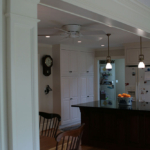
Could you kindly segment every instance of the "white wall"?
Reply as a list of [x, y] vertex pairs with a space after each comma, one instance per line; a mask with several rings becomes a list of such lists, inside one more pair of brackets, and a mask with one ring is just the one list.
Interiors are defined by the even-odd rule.
[[116, 80], [118, 80], [118, 83], [116, 83], [116, 95], [121, 94], [119, 93], [124, 93], [125, 91], [125, 59], [116, 59], [115, 62], [115, 66], [116, 70], [115, 68], [116, 74], [115, 72], [116, 76]]
[[53, 75], [53, 68], [52, 66], [51, 75], [49, 76], [45, 76], [43, 75], [42, 58], [45, 55], [50, 55], [53, 59], [52, 52], [52, 46], [50, 45], [39, 44], [38, 47], [38, 70], [39, 68], [38, 72], [39, 78], [38, 76], [39, 80], [39, 111], [50, 112], [48, 113], [53, 113], [53, 91], [49, 92], [50, 93], [46, 95], [44, 91], [47, 84], [48, 85], [52, 88], [52, 90], [53, 90], [53, 80], [52, 81]]

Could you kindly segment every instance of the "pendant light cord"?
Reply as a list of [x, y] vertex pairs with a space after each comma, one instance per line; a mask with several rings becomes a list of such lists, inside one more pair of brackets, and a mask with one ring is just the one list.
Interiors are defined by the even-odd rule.
[[106, 34], [108, 37], [108, 57], [110, 57], [109, 54], [109, 36], [112, 34]]
[[142, 37], [140, 37], [140, 50], [142, 56]]
[[108, 57], [109, 55], [109, 34], [108, 36]]

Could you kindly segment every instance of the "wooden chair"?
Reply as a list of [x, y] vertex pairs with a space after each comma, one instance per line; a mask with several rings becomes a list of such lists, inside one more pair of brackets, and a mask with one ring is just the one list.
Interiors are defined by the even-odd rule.
[[[83, 132], [83, 131], [85, 124], [83, 124], [77, 129], [71, 130], [64, 132], [58, 134], [56, 138], [56, 142], [57, 142], [56, 146], [56, 150], [79, 150], [80, 143]], [[61, 141], [61, 145], [59, 144]]]
[[39, 112], [40, 119], [39, 124], [40, 132], [40, 136], [44, 136], [53, 137], [55, 138], [57, 134], [58, 129], [60, 121], [61, 121], [61, 119], [60, 115], [51, 113]]

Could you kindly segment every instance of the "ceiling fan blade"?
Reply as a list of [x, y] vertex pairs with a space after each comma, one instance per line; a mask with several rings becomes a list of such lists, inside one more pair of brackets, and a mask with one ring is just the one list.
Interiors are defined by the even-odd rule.
[[101, 30], [96, 30], [98, 31], [95, 30], [91, 31], [83, 31], [80, 33], [84, 35], [83, 36], [89, 35], [87, 36], [94, 35], [105, 35], [106, 33], [105, 32]]
[[64, 25], [60, 22], [55, 20], [51, 20], [49, 21], [50, 23], [50, 27], [52, 25], [56, 27], [57, 26], [58, 27], [62, 27]]
[[50, 35], [46, 34], [48, 35], [38, 35], [38, 37], [43, 37], [50, 36], [50, 38], [57, 37], [65, 37], [65, 34], [64, 36], [62, 35]]
[[65, 30], [58, 28], [55, 27], [55, 29], [62, 31], [68, 34], [69, 33]]

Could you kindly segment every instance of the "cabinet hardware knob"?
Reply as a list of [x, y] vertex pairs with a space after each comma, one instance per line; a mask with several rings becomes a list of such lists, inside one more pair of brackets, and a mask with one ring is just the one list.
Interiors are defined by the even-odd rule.
[[71, 101], [73, 98], [70, 98]]
[[87, 97], [89, 97], [88, 95]]
[[87, 73], [89, 72], [88, 70]]
[[72, 73], [72, 71], [68, 71], [71, 73]]

